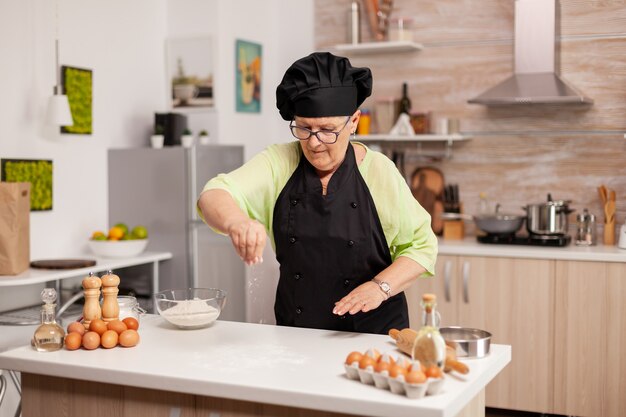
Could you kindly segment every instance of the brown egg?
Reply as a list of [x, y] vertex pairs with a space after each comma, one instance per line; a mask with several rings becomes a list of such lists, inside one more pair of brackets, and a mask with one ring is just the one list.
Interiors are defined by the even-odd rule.
[[359, 362], [359, 368], [361, 369], [365, 369], [369, 366], [372, 366], [372, 368], [375, 366], [376, 362], [372, 357], [365, 355], [363, 355], [363, 356]]
[[354, 351], [347, 356], [345, 363], [349, 365], [350, 365], [355, 362], [359, 362], [363, 356], [360, 352]]
[[65, 340], [65, 346], [67, 350], [76, 350], [80, 348], [82, 340], [82, 335], [76, 332], [73, 332], [66, 335]]
[[441, 378], [443, 375], [441, 370], [439, 367], [435, 365], [431, 365], [426, 369], [425, 373], [427, 377], [432, 378]]
[[100, 337], [107, 329], [107, 323], [100, 319], [96, 319], [92, 321], [91, 322], [89, 326], [89, 331], [91, 331], [96, 332]]
[[421, 384], [425, 382], [426, 380], [426, 375], [422, 372], [418, 370], [414, 371], [411, 371], [405, 375], [405, 380], [407, 383], [414, 384]]
[[100, 345], [100, 335], [94, 331], [88, 331], [83, 335], [82, 340], [82, 344], [84, 348], [88, 350], [92, 350], [98, 348]]
[[127, 330], [127, 327], [125, 323], [119, 320], [113, 320], [107, 324], [107, 329], [115, 331], [118, 335]]
[[86, 330], [83, 324], [79, 322], [73, 322], [69, 324], [67, 328], [67, 332], [68, 334], [73, 333], [77, 333], [82, 336], [86, 331]]
[[400, 375], [406, 375], [408, 371], [405, 367], [404, 367], [400, 365], [396, 364], [392, 366], [391, 366], [389, 370], [389, 376], [393, 378], [394, 378]]
[[107, 330], [107, 331], [103, 333], [100, 340], [101, 346], [107, 349], [113, 348], [113, 347], [117, 346], [118, 342], [118, 333], [114, 330]]
[[389, 371], [389, 370], [393, 365], [388, 362], [382, 361], [378, 361], [380, 362], [377, 362], [374, 368], [374, 371], [378, 373], [379, 373], [385, 370]]
[[132, 347], [138, 344], [140, 339], [139, 334], [134, 330], [124, 330], [119, 336], [119, 343], [121, 346], [128, 347]]
[[139, 323], [137, 319], [133, 317], [127, 317], [122, 320], [125, 325], [126, 323], [127, 328], [133, 330], [138, 330], [139, 326]]

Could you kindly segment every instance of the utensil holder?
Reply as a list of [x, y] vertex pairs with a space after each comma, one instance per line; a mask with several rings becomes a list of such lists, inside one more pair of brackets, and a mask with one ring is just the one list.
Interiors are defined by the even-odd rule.
[[605, 223], [604, 226], [604, 245], [614, 245], [615, 243], [615, 225], [614, 221], [609, 223]]
[[464, 220], [443, 220], [443, 238], [447, 240], [461, 240], [465, 238], [464, 229]]

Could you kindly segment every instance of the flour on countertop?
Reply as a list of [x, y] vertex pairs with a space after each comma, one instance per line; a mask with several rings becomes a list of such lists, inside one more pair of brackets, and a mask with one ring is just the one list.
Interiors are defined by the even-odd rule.
[[175, 306], [161, 312], [162, 317], [163, 316], [172, 323], [179, 326], [198, 326], [215, 321], [221, 312], [217, 309], [209, 305], [203, 300], [196, 298], [197, 299], [179, 301]]

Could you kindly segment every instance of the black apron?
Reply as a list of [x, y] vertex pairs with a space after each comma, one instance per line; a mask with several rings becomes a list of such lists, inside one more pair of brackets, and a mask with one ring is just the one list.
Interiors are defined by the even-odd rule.
[[273, 227], [277, 259], [280, 265], [280, 272], [275, 305], [276, 322], [280, 325], [356, 332], [385, 334], [392, 328], [402, 329], [409, 326], [406, 298], [402, 292], [384, 302], [376, 309], [366, 313], [339, 316], [332, 313], [335, 303], [358, 286], [370, 280], [390, 265], [392, 261], [383, 230], [368, 188], [358, 169], [352, 144], [349, 144], [344, 161], [330, 179], [326, 196], [322, 195], [321, 181], [314, 168], [303, 154], [298, 166], [277, 199], [274, 210]]

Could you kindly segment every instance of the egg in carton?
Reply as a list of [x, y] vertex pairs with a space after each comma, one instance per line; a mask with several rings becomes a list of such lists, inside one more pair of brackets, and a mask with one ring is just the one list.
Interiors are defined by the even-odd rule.
[[426, 376], [419, 361], [412, 361], [402, 354], [396, 358], [386, 353], [381, 355], [376, 349], [369, 349], [364, 355], [359, 352], [353, 352], [348, 356], [344, 365], [348, 378], [359, 381], [368, 385], [373, 385], [381, 389], [387, 389], [396, 394], [405, 395], [409, 398], [421, 398], [427, 395], [434, 395], [439, 392], [443, 384], [443, 376], [435, 378]]

